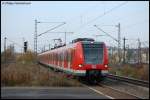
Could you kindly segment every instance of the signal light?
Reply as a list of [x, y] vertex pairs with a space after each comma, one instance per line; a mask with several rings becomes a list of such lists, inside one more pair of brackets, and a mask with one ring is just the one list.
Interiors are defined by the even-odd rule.
[[25, 41], [24, 44], [24, 52], [28, 51], [27, 50], [27, 41]]

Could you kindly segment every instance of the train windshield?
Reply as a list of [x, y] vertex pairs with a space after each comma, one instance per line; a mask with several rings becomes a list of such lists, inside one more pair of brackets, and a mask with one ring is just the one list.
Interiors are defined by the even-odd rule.
[[86, 64], [101, 64], [103, 60], [103, 44], [83, 44], [84, 59]]

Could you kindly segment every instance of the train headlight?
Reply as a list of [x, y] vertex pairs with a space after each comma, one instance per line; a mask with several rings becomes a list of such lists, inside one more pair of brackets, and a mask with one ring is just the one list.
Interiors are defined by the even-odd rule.
[[106, 69], [108, 66], [109, 65], [105, 65]]
[[81, 67], [84, 65], [80, 64], [77, 66]]

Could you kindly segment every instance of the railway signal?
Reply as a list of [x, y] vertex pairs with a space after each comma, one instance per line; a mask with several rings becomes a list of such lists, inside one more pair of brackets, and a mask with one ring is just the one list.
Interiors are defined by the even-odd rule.
[[24, 51], [26, 54], [27, 50], [27, 41], [25, 41], [24, 44]]

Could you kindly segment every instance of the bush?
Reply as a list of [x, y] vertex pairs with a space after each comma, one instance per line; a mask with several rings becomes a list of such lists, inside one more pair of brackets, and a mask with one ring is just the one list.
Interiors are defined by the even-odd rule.
[[112, 74], [114, 74], [122, 76], [130, 77], [139, 79], [144, 80], [149, 80], [149, 65], [144, 65], [144, 64], [139, 66], [135, 65], [123, 64], [125, 65], [121, 65], [120, 67], [114, 67], [114, 66], [110, 68], [109, 72]]
[[81, 86], [81, 85], [77, 80], [69, 79], [66, 77], [65, 78], [65, 74], [59, 73], [61, 74], [51, 71], [53, 70], [48, 70], [48, 68], [46, 68], [40, 65], [36, 64], [25, 64], [18, 63], [14, 64], [11, 64], [7, 67], [3, 67], [1, 73], [2, 71], [1, 76], [1, 85], [6, 86]]
[[12, 48], [11, 46], [10, 48], [6, 49], [6, 51], [1, 52], [1, 63], [3, 63], [11, 60], [15, 58], [15, 54], [13, 49]]
[[19, 84], [21, 85], [26, 84], [31, 80], [31, 77], [29, 72], [25, 70], [21, 70], [23, 69], [18, 65], [14, 64], [9, 65], [7, 68], [3, 68], [1, 75], [1, 82], [5, 85], [11, 86], [15, 86]]
[[19, 62], [23, 64], [27, 64], [35, 62], [36, 58], [35, 54], [33, 52], [29, 51], [27, 51], [27, 52], [22, 54], [18, 57], [17, 58], [17, 62]]

